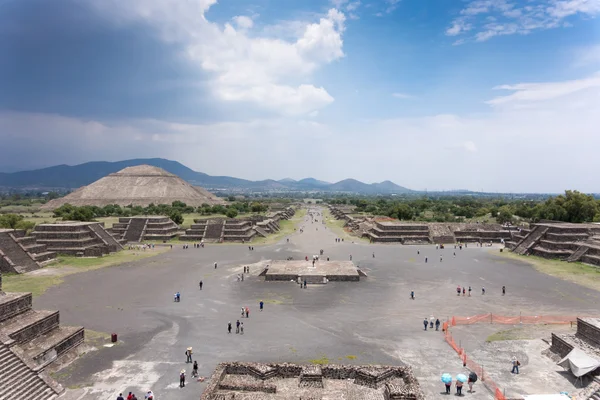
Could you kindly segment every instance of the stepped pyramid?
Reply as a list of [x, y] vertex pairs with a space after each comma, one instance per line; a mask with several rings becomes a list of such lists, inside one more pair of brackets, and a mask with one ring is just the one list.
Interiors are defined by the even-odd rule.
[[62, 387], [44, 372], [45, 368], [59, 358], [79, 346], [84, 340], [84, 327], [67, 327], [59, 326], [59, 311], [32, 310], [32, 293], [3, 293], [2, 288], [2, 275], [0, 271], [0, 400], [53, 400], [63, 391]]
[[41, 209], [53, 210], [67, 203], [76, 206], [97, 206], [101, 207], [112, 204], [123, 206], [133, 205], [145, 207], [151, 204], [171, 204], [175, 201], [180, 201], [190, 206], [198, 207], [204, 204], [226, 204], [223, 200], [211, 193], [200, 187], [193, 186], [177, 176], [157, 167], [145, 165], [124, 168], [120, 171], [113, 173], [77, 190], [62, 198], [52, 200], [45, 204]]

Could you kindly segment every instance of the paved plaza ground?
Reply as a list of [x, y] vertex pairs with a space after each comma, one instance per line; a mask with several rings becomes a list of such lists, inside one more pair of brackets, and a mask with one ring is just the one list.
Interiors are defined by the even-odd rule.
[[[118, 334], [120, 343], [116, 346], [89, 352], [57, 376], [62, 383], [73, 388], [66, 393], [65, 399], [113, 400], [121, 392], [134, 391], [139, 397], [150, 387], [158, 400], [198, 399], [207, 384], [188, 380], [186, 388], [179, 389], [178, 375], [181, 369], [191, 372], [191, 365], [185, 363], [185, 349], [192, 345], [202, 376], [210, 376], [216, 365], [222, 361], [292, 362], [296, 363], [323, 362], [347, 364], [398, 364], [404, 362], [412, 366], [429, 400], [443, 398], [440, 374], [465, 372], [457, 356], [444, 341], [442, 332], [423, 331], [422, 319], [431, 315], [443, 319], [453, 316], [466, 316], [492, 312], [501, 315], [599, 315], [600, 293], [538, 272], [529, 265], [500, 257], [498, 248], [436, 249], [434, 245], [422, 246], [381, 245], [335, 241], [335, 235], [320, 222], [312, 223], [307, 215], [303, 233], [296, 233], [278, 243], [249, 250], [247, 244], [207, 245], [202, 249], [175, 249], [150, 259], [73, 275], [35, 300], [35, 308], [61, 310], [61, 324], [82, 325], [91, 330]], [[547, 348], [541, 340], [484, 343], [487, 337], [499, 331], [512, 330], [512, 326], [483, 324], [455, 328], [454, 335], [475, 359], [480, 358], [486, 370], [507, 393], [546, 393], [573, 389], [567, 375], [552, 372], [561, 370], [540, 352]], [[325, 285], [309, 285], [306, 290], [291, 282], [265, 282], [258, 274], [269, 260], [301, 259], [319, 253], [320, 248], [332, 260], [352, 260], [369, 275], [358, 282], [330, 282]], [[227, 334], [227, 322], [234, 324], [238, 318], [244, 323], [245, 335]], [[492, 399], [492, 395], [478, 382], [475, 393], [465, 395], [474, 399]], [[514, 354], [522, 361], [521, 375], [510, 375], [510, 358]], [[473, 286], [473, 297], [456, 296], [456, 285]], [[251, 275], [242, 282], [236, 280], [244, 266], [250, 266]], [[240, 319], [240, 308], [250, 307], [250, 318]], [[173, 294], [179, 290], [182, 296], [181, 303], [173, 303]], [[265, 302], [264, 312], [258, 312], [258, 302]], [[416, 292], [416, 301], [409, 300], [411, 289]], [[501, 286], [506, 285], [507, 295], [501, 296]], [[202, 291], [197, 287], [200, 279], [205, 283]], [[538, 334], [548, 337], [551, 329]], [[481, 295], [481, 286], [486, 288], [486, 296]]]

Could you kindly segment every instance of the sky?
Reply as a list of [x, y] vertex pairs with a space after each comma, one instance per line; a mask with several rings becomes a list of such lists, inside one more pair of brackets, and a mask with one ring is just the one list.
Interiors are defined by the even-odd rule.
[[311, 177], [332, 182], [351, 177], [369, 183], [388, 180], [415, 190], [467, 189], [494, 192], [560, 192], [566, 189], [600, 193], [600, 181], [594, 178], [600, 165], [600, 0], [105, 0], [0, 0], [0, 171], [8, 172], [64, 164], [155, 157], [173, 159], [201, 172], [256, 180]]

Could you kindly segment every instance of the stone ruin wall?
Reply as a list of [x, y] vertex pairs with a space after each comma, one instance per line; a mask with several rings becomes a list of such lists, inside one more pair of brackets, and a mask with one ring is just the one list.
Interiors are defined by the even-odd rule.
[[584, 338], [588, 341], [593, 343], [600, 348], [600, 328], [585, 321], [579, 318], [577, 320], [577, 335]]

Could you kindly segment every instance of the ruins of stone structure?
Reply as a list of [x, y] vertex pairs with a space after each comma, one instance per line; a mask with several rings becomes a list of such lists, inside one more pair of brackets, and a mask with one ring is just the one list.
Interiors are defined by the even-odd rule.
[[430, 243], [443, 244], [449, 244], [461, 242], [498, 242], [511, 240], [511, 231], [506, 227], [496, 224], [458, 223], [419, 223], [415, 222], [409, 223], [388, 219], [351, 215], [354, 211], [354, 206], [337, 206], [329, 205], [330, 211], [335, 218], [346, 221], [345, 228], [354, 234], [368, 239], [372, 242], [383, 243], [424, 244]]
[[180, 201], [190, 206], [197, 207], [207, 204], [211, 205], [220, 204], [225, 204], [225, 201], [202, 188], [193, 186], [177, 176], [157, 167], [146, 165], [141, 165], [126, 168], [115, 173], [110, 174], [87, 186], [80, 188], [66, 196], [62, 198], [52, 200], [42, 206], [42, 209], [53, 210], [65, 204], [70, 204], [76, 206], [82, 206], [86, 205], [103, 207], [107, 205], [116, 204], [124, 207], [129, 205], [146, 207], [151, 204], [166, 204], [170, 205], [175, 201]]
[[114, 224], [110, 231], [112, 235], [126, 243], [132, 243], [140, 242], [144, 240], [169, 240], [175, 237], [179, 230], [178, 226], [168, 217], [162, 216], [145, 216], [143, 217], [131, 217], [119, 218], [119, 222]]
[[307, 260], [280, 260], [272, 261], [259, 275], [265, 277], [265, 281], [285, 281], [306, 282], [310, 284], [324, 284], [330, 281], [359, 281], [361, 276], [366, 277], [367, 275], [362, 271], [351, 261], [327, 261], [321, 258], [313, 264], [312, 259]]
[[186, 230], [185, 234], [180, 236], [180, 240], [214, 242], [249, 242], [257, 236], [267, 237], [269, 235], [279, 231], [279, 221], [282, 219], [289, 219], [296, 213], [293, 209], [288, 207], [280, 211], [268, 213], [266, 216], [256, 215], [244, 218], [233, 219], [221, 218], [195, 219], [190, 229]]
[[206, 389], [201, 396], [201, 400], [232, 400], [240, 398], [258, 400], [318, 399], [325, 398], [340, 400], [361, 399], [384, 400], [424, 400], [425, 397], [411, 368], [407, 366], [383, 366], [379, 365], [359, 366], [349, 366], [330, 364], [323, 365], [278, 363], [268, 364], [233, 362], [219, 364], [215, 370]]
[[555, 258], [573, 262], [578, 261], [600, 266], [600, 225], [589, 224], [556, 223], [544, 222], [531, 225], [530, 229], [523, 229], [513, 232], [511, 240], [506, 242], [506, 247], [510, 249], [515, 253], [522, 255], [529, 254], [547, 258]]
[[48, 250], [47, 245], [37, 241], [35, 236], [26, 236], [25, 230], [20, 230], [0, 229], [0, 271], [4, 272], [23, 273], [38, 269], [46, 264], [55, 260], [57, 252]]
[[104, 224], [99, 222], [88, 222], [67, 221], [47, 224], [38, 224], [31, 234], [35, 239], [37, 243], [45, 245], [49, 251], [61, 254], [90, 257], [99, 257], [110, 253], [119, 251], [123, 249], [123, 242], [113, 236], [104, 228]]
[[50, 400], [56, 398], [64, 389], [44, 372], [47, 367], [63, 356], [75, 350], [84, 340], [84, 327], [59, 327], [59, 311], [32, 310], [32, 293], [2, 293], [2, 279], [0, 274], [0, 399], [31, 400]]

